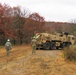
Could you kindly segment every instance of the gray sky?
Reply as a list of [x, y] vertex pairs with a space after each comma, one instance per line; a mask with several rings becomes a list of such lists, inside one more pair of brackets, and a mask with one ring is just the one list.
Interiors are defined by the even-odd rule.
[[76, 0], [0, 0], [0, 3], [3, 3], [1, 4], [5, 3], [10, 5], [11, 6], [18, 6], [25, 7], [25, 10], [27, 8], [32, 12], [37, 12], [38, 13], [45, 18], [46, 21], [53, 21], [60, 22], [58, 21], [63, 22], [67, 22], [71, 20], [72, 19], [76, 19]]

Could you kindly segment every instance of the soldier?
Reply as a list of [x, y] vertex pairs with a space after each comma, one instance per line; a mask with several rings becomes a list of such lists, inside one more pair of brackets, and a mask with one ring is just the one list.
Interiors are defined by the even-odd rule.
[[12, 46], [9, 39], [8, 39], [6, 43], [5, 44], [5, 48], [6, 50], [8, 56], [10, 52], [10, 51], [12, 47]]
[[37, 40], [35, 38], [35, 36], [34, 36], [31, 42], [32, 50], [32, 54], [36, 53], [36, 48]]

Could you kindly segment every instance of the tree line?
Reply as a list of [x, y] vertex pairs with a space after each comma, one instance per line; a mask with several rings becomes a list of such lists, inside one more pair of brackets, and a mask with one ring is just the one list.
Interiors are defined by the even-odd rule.
[[5, 4], [2, 5], [0, 2], [0, 45], [4, 44], [5, 42], [8, 38], [11, 39], [11, 40], [13, 44], [17, 44], [30, 43], [31, 37], [32, 36], [37, 32], [43, 32], [45, 29], [44, 25], [45, 23], [44, 18], [37, 13], [30, 13], [30, 11], [25, 9], [23, 9], [19, 6], [15, 7], [10, 7], [9, 5]]
[[37, 32], [45, 32], [47, 31], [51, 33], [51, 32], [58, 31], [63, 31], [61, 30], [65, 31], [68, 27], [68, 32], [70, 29], [70, 33], [74, 33], [75, 35], [76, 31], [76, 25], [75, 25], [72, 23], [68, 23], [64, 24], [66, 23], [61, 23], [49, 22], [47, 23], [44, 18], [45, 17], [43, 17], [37, 13], [30, 13], [30, 10], [26, 9], [22, 9], [20, 6], [12, 7], [7, 4], [3, 4], [3, 6], [0, 2], [0, 45], [4, 45], [4, 44], [8, 38], [9, 38], [14, 45], [17, 44], [25, 44], [30, 43], [31, 39], [32, 36]]

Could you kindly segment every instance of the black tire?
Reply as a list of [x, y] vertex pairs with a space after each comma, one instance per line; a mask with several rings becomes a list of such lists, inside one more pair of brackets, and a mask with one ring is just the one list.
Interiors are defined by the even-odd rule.
[[56, 46], [55, 42], [51, 42], [51, 49], [54, 49], [52, 50], [56, 49], [55, 44]]
[[66, 44], [64, 43], [62, 43], [62, 48], [65, 48], [66, 46]]
[[43, 49], [48, 50], [49, 50], [51, 46], [50, 42], [47, 42], [43, 44]]
[[70, 43], [68, 43], [67, 46], [68, 47], [72, 44]]

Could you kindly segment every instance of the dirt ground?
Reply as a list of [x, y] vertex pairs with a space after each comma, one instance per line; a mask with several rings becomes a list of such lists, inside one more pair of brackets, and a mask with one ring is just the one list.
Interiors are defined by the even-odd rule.
[[0, 75], [76, 75], [76, 64], [71, 62], [65, 61], [62, 50], [36, 50], [36, 54], [32, 55], [32, 50], [30, 45], [26, 45], [22, 46], [13, 46], [12, 50], [11, 51], [9, 56], [6, 55], [6, 52], [4, 48], [0, 48]]

